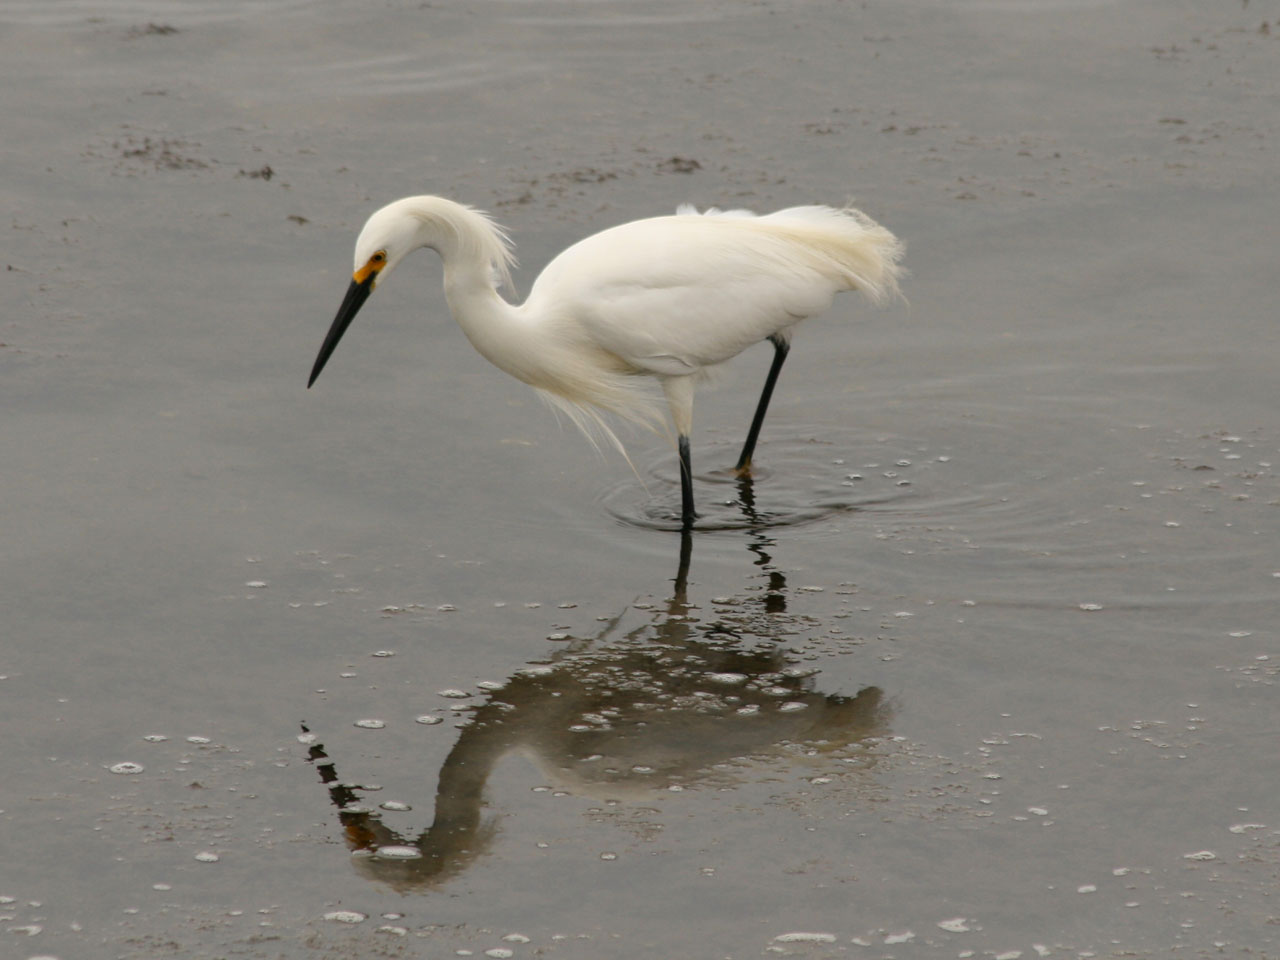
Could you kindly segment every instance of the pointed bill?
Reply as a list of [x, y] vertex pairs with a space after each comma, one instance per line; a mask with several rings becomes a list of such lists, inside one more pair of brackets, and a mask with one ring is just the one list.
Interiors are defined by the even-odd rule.
[[369, 270], [362, 280], [353, 279], [318, 354], [308, 382], [308, 389], [314, 383], [345, 331], [372, 291], [376, 273]]

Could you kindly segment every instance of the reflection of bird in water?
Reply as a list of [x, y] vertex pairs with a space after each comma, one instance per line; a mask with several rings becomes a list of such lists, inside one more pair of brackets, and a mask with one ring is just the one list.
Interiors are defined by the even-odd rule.
[[353, 279], [316, 359], [309, 383], [313, 383], [366, 298], [406, 255], [423, 246], [437, 251], [443, 260], [445, 291], [452, 314], [478, 351], [499, 368], [534, 387], [590, 435], [593, 429], [623, 449], [599, 411], [655, 428], [661, 417], [636, 377], [653, 376], [660, 380], [678, 437], [682, 486], [682, 524], [687, 529], [695, 519], [689, 449], [695, 381], [707, 370], [765, 339], [773, 344], [775, 355], [736, 469], [749, 474], [755, 444], [796, 323], [826, 310], [837, 292], [858, 289], [874, 301], [896, 293], [903, 247], [894, 235], [857, 210], [819, 206], [793, 207], [760, 217], [745, 211], [698, 213], [683, 207], [677, 215], [634, 221], [595, 234], [566, 249], [542, 270], [523, 305], [512, 305], [497, 294], [498, 283], [510, 284], [509, 270], [514, 262], [506, 235], [482, 212], [442, 198], [422, 196], [401, 199], [373, 213], [357, 239]]
[[[886, 734], [890, 711], [879, 688], [867, 687], [852, 697], [815, 690], [815, 673], [775, 641], [799, 620], [778, 611], [773, 579], [762, 602], [744, 601], [741, 609], [704, 622], [694, 616], [686, 599], [688, 535], [674, 594], [664, 610], [620, 636], [609, 640], [622, 618], [611, 623], [599, 638], [572, 641], [548, 661], [522, 669], [475, 710], [441, 768], [432, 827], [408, 838], [387, 826], [379, 813], [357, 805], [355, 790], [340, 783], [323, 747], [313, 744], [312, 753], [342, 818], [350, 847], [375, 854], [356, 861], [371, 876], [401, 889], [441, 881], [461, 871], [484, 850], [493, 830], [484, 814], [483, 791], [494, 765], [513, 752], [531, 759], [551, 784], [571, 794], [601, 799], [652, 801], [670, 788], [736, 781], [758, 764], [802, 750], [865, 759], [864, 741]], [[755, 546], [770, 578], [766, 539]]]

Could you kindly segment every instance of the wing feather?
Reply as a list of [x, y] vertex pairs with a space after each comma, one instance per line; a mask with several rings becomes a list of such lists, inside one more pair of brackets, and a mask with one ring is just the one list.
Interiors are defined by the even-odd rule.
[[828, 308], [836, 292], [858, 289], [875, 301], [896, 294], [902, 245], [889, 232], [856, 210], [799, 206], [760, 217], [746, 211], [690, 213], [633, 222], [601, 232], [570, 247], [549, 264], [534, 284], [527, 306], [544, 305], [558, 314], [561, 335], [583, 337], [637, 370], [678, 377], [727, 360], [748, 347]]

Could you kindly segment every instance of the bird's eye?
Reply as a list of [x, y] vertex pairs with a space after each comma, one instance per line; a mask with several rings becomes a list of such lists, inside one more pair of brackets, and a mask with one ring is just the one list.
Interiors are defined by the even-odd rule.
[[385, 262], [386, 258], [385, 252], [379, 251], [370, 258], [370, 263], [380, 264]]

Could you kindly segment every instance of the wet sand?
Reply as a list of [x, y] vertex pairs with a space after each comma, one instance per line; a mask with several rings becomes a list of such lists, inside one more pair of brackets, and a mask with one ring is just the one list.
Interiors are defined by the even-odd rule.
[[[996, 957], [1278, 955], [1275, 705], [1280, 514], [1274, 191], [1280, 12], [1273, 4], [1119, 3], [408, 3], [361, 7], [164, 1], [146, 4], [10, 3], [0, 14], [9, 242], [0, 354], [3, 580], [0, 953], [21, 957]], [[305, 376], [348, 280], [352, 241], [372, 208], [421, 191], [490, 209], [517, 241], [520, 292], [558, 250], [594, 230], [689, 203], [758, 209], [851, 199], [908, 241], [906, 303], [873, 311], [849, 296], [798, 333], [746, 489], [726, 480], [769, 358], [764, 346], [737, 359], [697, 404], [699, 502], [718, 527], [682, 541], [655, 521], [678, 504], [674, 453], [657, 437], [627, 438], [641, 477], [560, 426], [525, 387], [486, 365], [449, 318], [431, 255], [404, 266], [367, 306], [314, 390]]]

